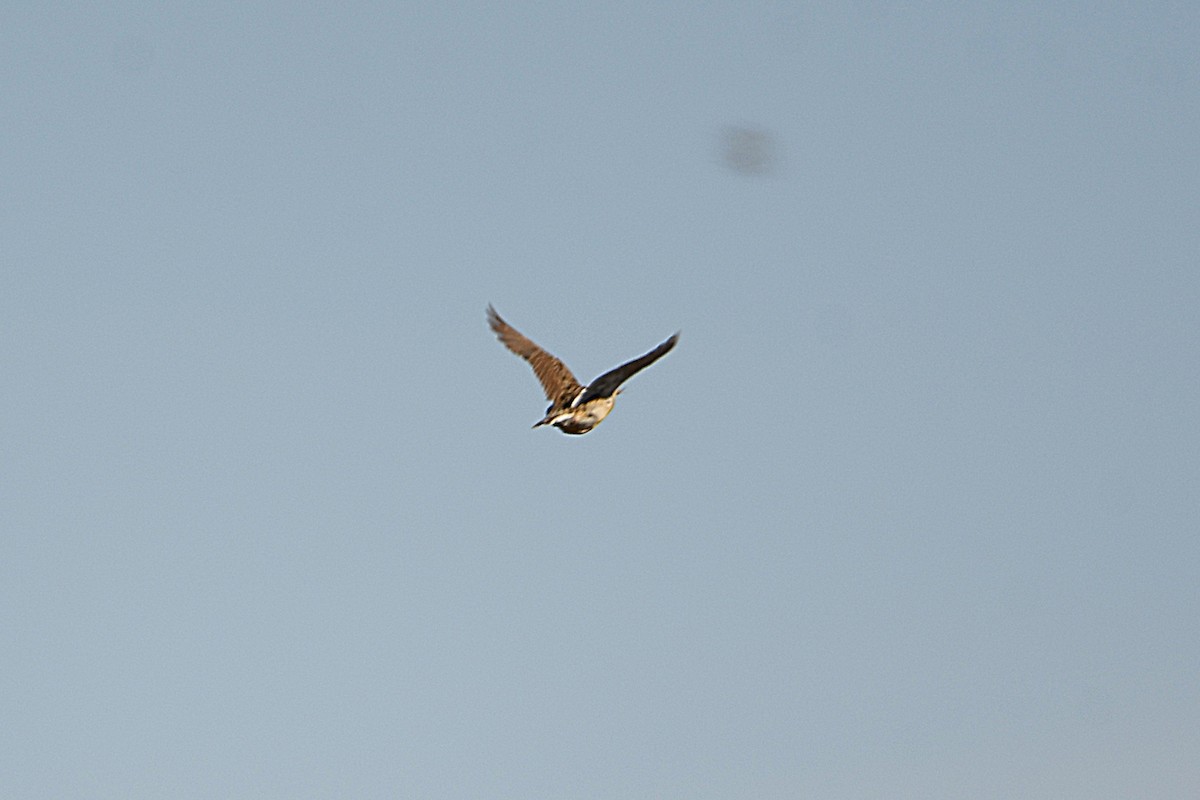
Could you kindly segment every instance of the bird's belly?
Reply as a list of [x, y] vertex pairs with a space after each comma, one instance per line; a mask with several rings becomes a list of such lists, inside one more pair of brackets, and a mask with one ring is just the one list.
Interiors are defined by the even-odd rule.
[[588, 432], [599, 424], [612, 410], [614, 403], [614, 397], [596, 399], [579, 408], [573, 409], [569, 415], [565, 414], [553, 424], [565, 433], [578, 435]]

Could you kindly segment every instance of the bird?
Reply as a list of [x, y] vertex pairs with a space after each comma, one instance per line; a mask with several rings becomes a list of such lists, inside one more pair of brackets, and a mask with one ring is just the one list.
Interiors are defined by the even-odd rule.
[[551, 425], [566, 434], [577, 435], [585, 434], [600, 424], [612, 410], [623, 383], [662, 357], [674, 347], [679, 337], [678, 332], [650, 351], [601, 375], [586, 386], [581, 385], [563, 362], [537, 345], [506, 322], [489, 303], [487, 310], [489, 326], [506, 348], [529, 363], [541, 385], [550, 404], [544, 417], [531, 427]]

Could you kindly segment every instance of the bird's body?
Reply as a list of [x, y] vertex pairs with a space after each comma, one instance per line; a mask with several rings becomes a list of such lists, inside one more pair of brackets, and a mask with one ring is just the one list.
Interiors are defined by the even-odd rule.
[[580, 435], [589, 432], [603, 421], [612, 410], [621, 385], [637, 372], [647, 367], [673, 348], [678, 339], [678, 333], [672, 336], [653, 350], [602, 375], [586, 386], [581, 385], [563, 363], [509, 326], [490, 305], [488, 311], [489, 325], [503, 344], [512, 352], [530, 363], [550, 403], [544, 418], [533, 426], [551, 425], [568, 434]]
[[563, 409], [555, 409], [553, 405], [548, 411], [546, 417], [534, 425], [534, 427], [549, 424], [557, 427], [565, 433], [578, 435], [586, 433], [598, 425], [611, 411], [615, 404], [615, 392], [612, 396], [594, 399], [582, 405]]

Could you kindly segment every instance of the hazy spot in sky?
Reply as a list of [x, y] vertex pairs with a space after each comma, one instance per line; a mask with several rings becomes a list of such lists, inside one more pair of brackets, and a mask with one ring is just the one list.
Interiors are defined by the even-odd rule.
[[723, 132], [721, 144], [722, 159], [727, 166], [737, 172], [750, 175], [765, 175], [773, 172], [777, 157], [775, 144], [770, 134], [763, 130], [745, 127], [729, 127]]

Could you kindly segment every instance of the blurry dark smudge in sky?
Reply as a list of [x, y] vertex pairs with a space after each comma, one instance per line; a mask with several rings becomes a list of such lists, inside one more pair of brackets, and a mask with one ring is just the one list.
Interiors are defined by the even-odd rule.
[[770, 134], [764, 130], [755, 128], [730, 126], [724, 129], [721, 139], [721, 156], [725, 165], [736, 172], [753, 176], [767, 175], [774, 172], [777, 159], [776, 146]]

